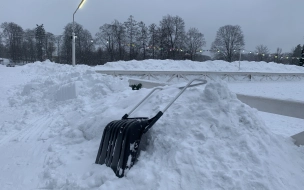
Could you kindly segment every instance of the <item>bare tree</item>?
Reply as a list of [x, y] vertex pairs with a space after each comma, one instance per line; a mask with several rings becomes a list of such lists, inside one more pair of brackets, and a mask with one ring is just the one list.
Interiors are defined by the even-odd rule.
[[74, 23], [68, 23], [64, 28], [62, 45], [61, 49], [62, 61], [69, 64], [72, 64], [72, 37], [71, 35], [73, 30], [73, 25], [74, 27], [74, 31], [76, 36], [75, 48], [76, 60], [76, 64], [80, 63], [81, 51], [81, 45], [80, 41], [82, 40], [81, 35], [82, 31], [83, 32], [83, 26], [75, 22], [74, 25], [72, 24]]
[[146, 59], [146, 49], [148, 45], [148, 29], [145, 24], [142, 21], [138, 23], [139, 31], [139, 33], [136, 40], [137, 40], [139, 44], [139, 48], [140, 46], [143, 53], [143, 59]]
[[286, 52], [282, 54], [282, 57], [281, 62], [284, 64], [289, 64], [290, 65], [292, 61], [292, 53], [290, 52]]
[[175, 59], [176, 57], [177, 52], [182, 48], [183, 48], [183, 44], [185, 35], [185, 24], [183, 20], [183, 19], [178, 16], [173, 17], [173, 16], [168, 15], [164, 17], [160, 23], [160, 27], [162, 30], [162, 41], [164, 45], [165, 50], [167, 53], [167, 58], [171, 58]]
[[35, 30], [27, 29], [24, 32], [24, 36], [22, 46], [23, 58], [23, 62], [28, 63], [28, 62], [32, 62], [36, 61], [36, 50], [35, 45], [36, 47], [35, 36]]
[[117, 59], [121, 60], [124, 60], [125, 51], [126, 41], [126, 29], [124, 25], [116, 20], [115, 20], [112, 25], [112, 29], [114, 33], [114, 37], [116, 44], [116, 48], [118, 52], [119, 58]]
[[105, 24], [99, 28], [99, 32], [95, 35], [96, 37], [96, 42], [106, 49], [106, 53], [109, 57], [108, 61], [120, 60], [124, 60], [125, 51], [126, 43], [125, 28], [123, 24], [116, 20], [110, 24]]
[[277, 48], [274, 58], [274, 62], [281, 63], [282, 63], [283, 56], [282, 49], [283, 48]]
[[24, 34], [22, 27], [12, 22], [10, 23], [4, 22], [6, 23], [1, 24], [1, 28], [3, 29], [3, 36], [6, 42], [10, 56], [9, 57], [15, 62], [20, 62], [22, 58], [22, 50], [23, 32]]
[[216, 38], [214, 42], [212, 44], [211, 48], [216, 54], [215, 53], [216, 58], [223, 59], [229, 62], [232, 62], [243, 48], [245, 44], [244, 41], [244, 36], [240, 26], [236, 25], [237, 26], [227, 25], [226, 26], [220, 27], [220, 28], [217, 32]]
[[[61, 61], [64, 63], [68, 64], [72, 64], [72, 36], [71, 36], [73, 29], [73, 25], [72, 23], [68, 23], [64, 28], [64, 31], [62, 37], [61, 55]], [[77, 27], [77, 23], [75, 23], [76, 25]]]
[[60, 48], [62, 44], [62, 35], [59, 35], [55, 37], [55, 41], [57, 46], [57, 58], [56, 62], [58, 63], [62, 63], [61, 62], [60, 56], [61, 58], [60, 52]]
[[52, 61], [53, 61], [53, 53], [54, 53], [56, 49], [55, 45], [56, 41], [54, 34], [50, 33], [51, 32], [46, 32], [45, 40], [45, 44], [46, 58]]
[[190, 55], [191, 59], [192, 60], [193, 60], [196, 53], [204, 46], [205, 46], [206, 42], [203, 34], [199, 32], [197, 28], [190, 28], [187, 33], [186, 35], [185, 46], [186, 44], [186, 49]]
[[108, 55], [110, 56], [110, 61], [113, 61], [114, 59], [114, 41], [115, 39], [113, 30], [113, 26], [109, 24], [105, 24], [99, 28], [99, 32], [96, 33], [96, 39], [97, 43], [104, 47], [105, 47], [106, 50]]
[[158, 57], [161, 59], [166, 59], [170, 57], [169, 53], [171, 53], [171, 49], [173, 52], [173, 49], [170, 48], [168, 44], [168, 40], [167, 35], [165, 31], [167, 29], [159, 27], [157, 31], [158, 37], [158, 42], [159, 46], [158, 51]]
[[256, 45], [257, 60], [258, 61], [267, 61], [268, 57], [269, 51], [268, 47], [263, 45], [258, 45], [257, 47]]
[[155, 56], [155, 51], [157, 47], [156, 48], [158, 41], [158, 32], [157, 32], [158, 30], [157, 25], [153, 23], [153, 25], [152, 23], [149, 27], [149, 38], [150, 36], [149, 45], [149, 50], [152, 51], [152, 57], [154, 60]]
[[129, 51], [129, 60], [131, 60], [135, 58], [136, 54], [135, 49], [137, 45], [136, 40], [136, 38], [139, 32], [138, 29], [138, 25], [137, 21], [135, 21], [133, 16], [131, 14], [130, 16], [126, 22], [124, 23], [126, 30], [126, 36], [128, 41]]
[[78, 39], [80, 52], [80, 56], [79, 58], [81, 63], [84, 64], [89, 65], [93, 65], [93, 61], [94, 62], [92, 59], [94, 58], [93, 53], [95, 50], [94, 44], [95, 44], [91, 34], [88, 30], [84, 29], [80, 35]]
[[251, 52], [251, 51], [248, 53], [242, 54], [242, 60], [255, 61], [255, 52]]

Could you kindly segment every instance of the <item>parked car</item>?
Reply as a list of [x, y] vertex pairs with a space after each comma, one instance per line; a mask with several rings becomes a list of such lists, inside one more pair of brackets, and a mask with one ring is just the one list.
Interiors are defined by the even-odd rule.
[[13, 63], [9, 63], [5, 66], [8, 67], [15, 67], [15, 64]]

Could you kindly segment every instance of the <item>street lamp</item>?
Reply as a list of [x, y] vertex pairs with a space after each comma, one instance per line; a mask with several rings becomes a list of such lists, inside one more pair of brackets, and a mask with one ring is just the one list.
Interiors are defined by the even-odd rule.
[[73, 15], [73, 24], [72, 28], [73, 26], [72, 31], [73, 29], [72, 34], [72, 65], [75, 66], [75, 36], [74, 27], [75, 29], [74, 24], [74, 16], [78, 9], [81, 8], [86, 0], [82, 0], [75, 11]]

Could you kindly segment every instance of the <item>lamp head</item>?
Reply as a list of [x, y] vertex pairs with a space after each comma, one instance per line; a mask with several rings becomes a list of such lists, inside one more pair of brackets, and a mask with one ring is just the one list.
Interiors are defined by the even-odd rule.
[[81, 8], [84, 4], [86, 0], [82, 0], [80, 4], [79, 3], [79, 8]]

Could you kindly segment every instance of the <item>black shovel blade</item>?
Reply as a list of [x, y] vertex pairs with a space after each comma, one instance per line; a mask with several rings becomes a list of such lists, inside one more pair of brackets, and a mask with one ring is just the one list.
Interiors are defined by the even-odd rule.
[[106, 164], [106, 166], [111, 167], [117, 177], [123, 177], [126, 171], [132, 167], [136, 161], [139, 152], [138, 148], [143, 134], [145, 130], [149, 124], [148, 118], [128, 118], [126, 119], [118, 120], [110, 122], [105, 128], [102, 137], [98, 153], [96, 159], [95, 164]]

